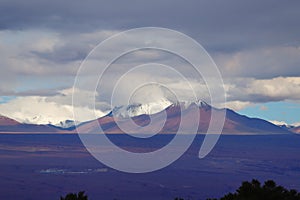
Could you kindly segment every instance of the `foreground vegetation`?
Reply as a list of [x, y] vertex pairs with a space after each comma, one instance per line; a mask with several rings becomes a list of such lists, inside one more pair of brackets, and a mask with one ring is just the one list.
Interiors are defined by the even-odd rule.
[[75, 193], [70, 193], [68, 194], [64, 197], [60, 197], [60, 200], [88, 200], [88, 199], [87, 195], [83, 194], [86, 192], [82, 191], [77, 194]]
[[[243, 182], [241, 186], [237, 189], [235, 193], [230, 193], [219, 199], [222, 200], [300, 200], [300, 193], [299, 193], [295, 190], [288, 190], [281, 186], [277, 186], [275, 182], [271, 180], [267, 181], [262, 186], [261, 183], [257, 180], [253, 180], [250, 182]], [[207, 199], [210, 200], [218, 200], [216, 199]]]
[[[251, 182], [243, 182], [241, 186], [237, 189], [235, 193], [231, 193], [227, 194], [223, 197], [222, 196], [219, 200], [300, 200], [300, 193], [299, 193], [295, 190], [288, 190], [281, 186], [277, 186], [275, 182], [271, 180], [266, 181], [263, 186], [258, 180], [253, 179]], [[88, 200], [88, 197], [83, 193], [85, 192], [79, 192], [78, 194], [72, 193], [66, 195], [66, 197], [61, 197], [60, 200]], [[180, 198], [176, 198], [173, 200], [184, 200], [186, 199]], [[206, 199], [209, 200], [217, 200], [219, 199]]]

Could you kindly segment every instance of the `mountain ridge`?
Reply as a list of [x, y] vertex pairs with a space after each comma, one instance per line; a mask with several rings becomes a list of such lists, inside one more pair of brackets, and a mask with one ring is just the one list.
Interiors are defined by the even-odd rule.
[[[160, 133], [176, 133], [181, 119], [181, 113], [183, 117], [182, 119], [189, 125], [194, 125], [198, 123], [198, 128], [197, 133], [206, 133], [208, 129], [211, 115], [212, 108], [219, 116], [222, 112], [226, 112], [225, 122], [222, 133], [227, 134], [264, 134], [262, 133], [270, 134], [291, 133], [291, 132], [269, 122], [265, 120], [257, 118], [252, 118], [239, 114], [232, 110], [228, 109], [221, 109], [215, 108], [204, 102], [191, 104], [188, 108], [183, 109], [183, 113], [182, 114], [180, 104], [172, 104], [164, 110], [167, 114], [167, 119]], [[150, 123], [150, 120], [154, 125], [148, 129], [139, 129], [142, 130], [151, 132], [151, 128], [154, 128], [159, 125], [161, 120], [163, 120], [160, 113], [156, 113], [152, 115], [145, 114], [132, 117], [130, 119], [116, 117], [110, 114], [85, 124], [78, 127], [80, 132], [99, 132], [98, 125], [99, 123], [103, 131], [108, 134], [121, 133], [125, 133], [118, 126], [119, 123], [131, 132], [138, 133], [139, 130], [130, 129], [131, 119], [138, 125], [143, 127]], [[200, 118], [199, 122], [194, 122], [194, 119], [191, 113], [195, 108], [199, 109]], [[189, 127], [184, 127], [187, 131], [188, 133]]]
[[31, 124], [21, 123], [13, 119], [1, 115], [0, 118], [0, 133], [58, 133], [59, 131], [57, 128], [49, 126], [50, 125], [43, 125]]
[[[62, 127], [50, 124], [46, 125], [27, 124], [21, 123], [7, 117], [0, 116], [0, 133], [76, 133], [76, 128], [81, 132], [89, 133], [94, 132], [99, 132], [98, 123], [106, 134], [120, 134], [125, 133], [118, 127], [118, 122], [130, 132], [137, 133], [142, 130], [144, 132], [150, 132], [158, 127], [162, 127], [159, 133], [165, 134], [170, 133], [177, 133], [181, 119], [186, 125], [183, 129], [188, 133], [191, 127], [197, 126], [197, 133], [206, 133], [210, 123], [212, 110], [215, 110], [216, 115], [220, 115], [225, 111], [225, 121], [222, 133], [225, 134], [269, 134], [292, 133], [288, 130], [280, 127], [262, 119], [256, 118], [251, 118], [244, 115], [241, 115], [231, 109], [225, 108], [221, 109], [215, 108], [203, 101], [197, 101], [195, 102], [179, 102], [171, 104], [163, 110], [159, 112], [147, 112], [151, 114], [141, 112], [141, 110], [146, 111], [142, 106], [137, 104], [129, 106], [123, 106], [121, 109], [113, 111], [106, 115], [97, 119], [81, 123], [77, 127], [68, 125], [75, 123], [71, 120], [67, 121], [67, 126]], [[199, 121], [195, 121], [194, 114], [198, 113], [200, 117]], [[120, 111], [125, 112], [129, 111], [129, 114], [120, 113]], [[161, 126], [165, 116], [166, 118], [165, 123]], [[132, 126], [131, 121], [132, 119], [136, 126]], [[151, 121], [151, 126], [147, 127], [150, 123]], [[166, 102], [163, 106], [167, 106]], [[166, 116], [162, 115], [166, 112]]]

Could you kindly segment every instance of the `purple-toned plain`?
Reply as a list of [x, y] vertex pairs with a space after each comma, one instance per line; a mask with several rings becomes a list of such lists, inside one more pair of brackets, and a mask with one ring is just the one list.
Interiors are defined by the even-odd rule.
[[[77, 135], [38, 134], [30, 135], [20, 135], [2, 134], [0, 142], [0, 160], [1, 164], [0, 183], [0, 199], [35, 199], [54, 200], [70, 192], [86, 191], [90, 200], [111, 199], [125, 200], [142, 199], [172, 200], [176, 197], [181, 197], [193, 199], [204, 199], [214, 197], [219, 197], [225, 193], [234, 191], [240, 185], [241, 181], [257, 178], [261, 181], [272, 179], [288, 188], [300, 189], [300, 162], [299, 158], [300, 144], [299, 136], [290, 134], [284, 135], [268, 135], [238, 136], [222, 135], [214, 150], [205, 159], [198, 159], [197, 155], [204, 136], [199, 134], [190, 149], [178, 160], [166, 168], [155, 172], [143, 174], [129, 174], [116, 171], [105, 166], [93, 158], [84, 148]], [[162, 135], [153, 137], [149, 140], [137, 139], [124, 135], [109, 135], [110, 139], [121, 147], [131, 151], [150, 151], [162, 147], [172, 139], [173, 135]]]

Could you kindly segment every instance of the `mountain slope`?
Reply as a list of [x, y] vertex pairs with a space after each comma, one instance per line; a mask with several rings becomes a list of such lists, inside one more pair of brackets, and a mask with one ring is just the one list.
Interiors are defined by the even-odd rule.
[[295, 133], [296, 133], [300, 134], [300, 126], [296, 127], [295, 127], [289, 130], [291, 131]]
[[[134, 133], [138, 134], [143, 133], [148, 134], [161, 133], [165, 134], [172, 133], [177, 133], [181, 122], [181, 131], [184, 133], [191, 133], [197, 131], [197, 133], [206, 133], [211, 119], [211, 114], [214, 109], [217, 117], [222, 116], [223, 112], [226, 112], [225, 122], [222, 133], [227, 134], [274, 134], [291, 133], [289, 130], [275, 125], [267, 121], [256, 118], [251, 118], [239, 114], [229, 109], [216, 109], [203, 102], [187, 103], [178, 103], [167, 106], [168, 102], [166, 104], [152, 105], [133, 105], [125, 107], [119, 107], [107, 115], [98, 119], [82, 123], [82, 124], [76, 128], [82, 133], [95, 133], [100, 132], [98, 124], [100, 124], [103, 131], [108, 134]], [[23, 124], [9, 118], [0, 115], [0, 133], [76, 133], [75, 127], [66, 126], [65, 128], [59, 127], [52, 125], [45, 125]], [[163, 111], [157, 112], [158, 107], [162, 107], [160, 106], [166, 107]], [[299, 127], [292, 130], [295, 132], [299, 131]], [[200, 120], [197, 116], [200, 116]]]
[[241, 132], [248, 133], [290, 133], [289, 131], [265, 120], [257, 118], [250, 118], [246, 116], [238, 114], [232, 110], [228, 109], [226, 109], [226, 120], [225, 124], [233, 124], [234, 126], [233, 128], [229, 129], [226, 130], [226, 126], [225, 128], [225, 132], [230, 133], [238, 132], [243, 133]]
[[[260, 119], [247, 117], [239, 114], [229, 109], [216, 109], [205, 103], [193, 103], [188, 106], [180, 104], [175, 104], [171, 105], [161, 112], [150, 115], [144, 114], [127, 118], [116, 116], [111, 114], [90, 122], [88, 122], [78, 127], [79, 131], [84, 133], [99, 132], [98, 123], [100, 124], [103, 131], [108, 134], [117, 133], [152, 133], [156, 130], [161, 127], [157, 132], [162, 133], [177, 133], [179, 126], [181, 120], [185, 126], [181, 127], [184, 132], [187, 133], [192, 132], [191, 127], [198, 127], [197, 133], [205, 133], [207, 132], [210, 121], [212, 109], [216, 111], [217, 116], [222, 114], [222, 112], [226, 112], [226, 116], [224, 126], [222, 132], [226, 134], [273, 134], [290, 133], [289, 131], [279, 127], [267, 121]], [[200, 114], [200, 120], [195, 120], [195, 114]], [[119, 129], [120, 124], [123, 130]], [[166, 113], [166, 120], [164, 123], [165, 115]], [[133, 125], [131, 119], [135, 123]]]
[[0, 116], [0, 133], [56, 133], [60, 130], [54, 127], [51, 127], [47, 125], [40, 125], [28, 124], [24, 124], [17, 122], [17, 121], [4, 116]]
[[20, 123], [15, 120], [9, 118], [4, 116], [0, 115], [0, 126], [10, 126], [19, 125]]

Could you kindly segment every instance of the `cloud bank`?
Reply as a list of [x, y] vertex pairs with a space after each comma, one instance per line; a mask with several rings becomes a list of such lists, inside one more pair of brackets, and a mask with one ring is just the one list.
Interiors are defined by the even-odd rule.
[[[63, 2], [56, 0], [50, 1], [30, 0], [22, 2], [16, 0], [0, 1], [0, 94], [1, 98], [0, 113], [24, 122], [36, 119], [41, 122], [51, 121], [55, 122], [72, 118], [71, 106], [72, 104], [71, 91], [77, 71], [83, 60], [98, 43], [120, 31], [138, 27], [153, 26], [164, 27], [181, 31], [195, 39], [205, 48], [215, 61], [219, 68], [224, 80], [228, 100], [227, 105], [219, 105], [239, 110], [257, 103], [294, 101], [300, 103], [300, 48], [299, 1], [288, 2], [260, 1], [242, 2], [237, 0], [221, 1], [212, 0], [183, 2], [178, 0], [172, 1], [158, 1], [129, 3], [115, 0], [107, 2], [93, 0], [86, 2], [67, 0]], [[137, 65], [146, 61], [167, 64], [179, 70], [186, 71], [189, 66], [181, 60], [162, 52], [148, 51], [139, 51], [118, 60], [107, 75], [105, 79], [107, 91], [112, 85], [112, 81], [132, 65]], [[179, 94], [181, 99], [191, 99], [191, 94], [184, 81], [173, 75], [165, 72], [150, 69], [147, 73], [132, 73], [127, 78], [127, 82], [122, 82], [118, 99], [128, 99], [128, 94], [132, 89], [132, 83], [155, 80], [162, 83]], [[209, 94], [203, 80], [192, 73], [187, 75], [198, 98], [209, 101]], [[96, 116], [102, 115], [110, 108], [110, 96], [103, 90], [96, 90]], [[83, 98], [79, 100], [80, 104], [76, 105], [76, 109], [88, 109], [88, 116], [84, 116], [82, 120], [91, 119], [95, 114], [85, 97], [92, 96], [95, 92], [80, 90]], [[112, 46], [111, 51], [105, 52], [109, 56], [119, 46]], [[86, 77], [87, 84], [90, 77], [94, 75], [92, 70]], [[115, 104], [123, 104], [122, 100]]]

